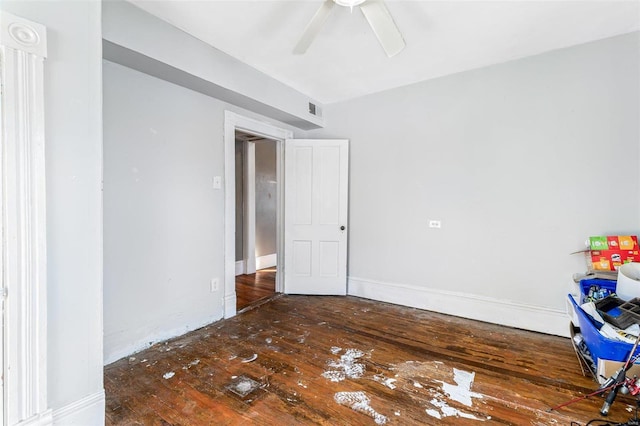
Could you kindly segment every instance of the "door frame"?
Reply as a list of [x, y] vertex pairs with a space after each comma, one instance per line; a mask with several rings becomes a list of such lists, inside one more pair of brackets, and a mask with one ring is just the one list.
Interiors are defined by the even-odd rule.
[[284, 262], [284, 201], [283, 197], [284, 173], [284, 140], [293, 138], [293, 131], [235, 113], [231, 111], [225, 110], [224, 117], [224, 187], [225, 191], [224, 240], [224, 296], [223, 300], [224, 318], [236, 316], [235, 266], [235, 132], [238, 130], [276, 141], [277, 207], [276, 241], [278, 270], [276, 274], [275, 292], [283, 292]]

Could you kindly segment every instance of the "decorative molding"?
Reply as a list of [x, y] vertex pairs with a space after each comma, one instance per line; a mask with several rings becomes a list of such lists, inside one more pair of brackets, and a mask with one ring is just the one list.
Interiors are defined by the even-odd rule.
[[52, 418], [53, 425], [93, 425], [104, 424], [105, 402], [105, 395], [104, 390], [101, 390], [53, 411]]
[[0, 11], [0, 81], [2, 85], [0, 116], [3, 131], [0, 163], [2, 212], [2, 254], [0, 262], [6, 293], [4, 330], [6, 347], [3, 367], [6, 419], [8, 424], [46, 424], [49, 417], [47, 406], [47, 305], [46, 280], [47, 276], [46, 253], [46, 194], [44, 120], [44, 59], [46, 55], [46, 27]]
[[48, 410], [21, 421], [14, 426], [49, 426], [53, 424], [53, 413], [51, 409]]
[[360, 278], [348, 277], [348, 294], [359, 297], [432, 311], [496, 324], [565, 337], [569, 337], [568, 317], [565, 311], [536, 306], [522, 304], [509, 301], [471, 294], [447, 291], [405, 284], [389, 283]]
[[277, 253], [256, 257], [256, 269], [258, 270], [272, 267], [277, 266]]
[[47, 54], [47, 48], [46, 27], [40, 24], [32, 22], [6, 12], [0, 11], [0, 39], [3, 46], [35, 55], [42, 58], [46, 58]]

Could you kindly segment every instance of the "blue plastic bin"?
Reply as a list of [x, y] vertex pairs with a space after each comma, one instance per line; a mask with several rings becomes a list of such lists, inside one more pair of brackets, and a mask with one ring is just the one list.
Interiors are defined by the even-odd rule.
[[[626, 361], [633, 346], [632, 344], [627, 343], [607, 338], [600, 334], [595, 323], [576, 302], [570, 293], [568, 296], [577, 315], [580, 331], [586, 344], [595, 362], [598, 358], [602, 359], [622, 362]], [[635, 354], [640, 353], [640, 347], [636, 350]]]
[[581, 296], [580, 299], [580, 304], [584, 303], [584, 298], [588, 293], [591, 286], [595, 285], [608, 290], [615, 292], [617, 283], [617, 280], [598, 279], [584, 279], [580, 281]]

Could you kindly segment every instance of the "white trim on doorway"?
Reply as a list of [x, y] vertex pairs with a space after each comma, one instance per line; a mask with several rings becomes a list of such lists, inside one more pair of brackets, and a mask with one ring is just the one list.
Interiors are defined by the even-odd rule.
[[234, 133], [238, 130], [277, 141], [277, 197], [278, 201], [277, 218], [277, 246], [279, 270], [276, 276], [276, 292], [282, 292], [283, 288], [282, 278], [284, 265], [282, 261], [283, 257], [283, 221], [284, 203], [282, 187], [284, 183], [283, 160], [283, 145], [285, 139], [290, 139], [294, 136], [291, 130], [280, 128], [268, 123], [246, 117], [230, 111], [225, 111], [224, 126], [225, 168], [225, 211], [224, 236], [225, 250], [224, 285], [224, 318], [234, 317], [236, 313], [235, 275], [236, 271], [235, 246], [235, 147], [236, 139]]

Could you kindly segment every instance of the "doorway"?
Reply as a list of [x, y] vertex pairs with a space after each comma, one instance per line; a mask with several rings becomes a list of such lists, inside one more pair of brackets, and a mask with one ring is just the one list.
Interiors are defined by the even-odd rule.
[[236, 277], [236, 178], [236, 131], [270, 140], [275, 142], [276, 150], [276, 251], [276, 258], [277, 270], [273, 272], [275, 276], [274, 292], [283, 292], [282, 272], [284, 267], [283, 232], [284, 203], [282, 198], [284, 178], [283, 160], [284, 141], [293, 137], [293, 131], [280, 128], [268, 123], [242, 116], [230, 111], [225, 111], [224, 131], [225, 149], [225, 233], [225, 275], [224, 284], [225, 293], [223, 302], [224, 306], [224, 318], [235, 317], [237, 310]]
[[276, 295], [275, 284], [277, 272], [277, 216], [278, 204], [277, 141], [236, 129], [235, 134], [235, 213], [236, 307], [237, 311], [253, 306]]

